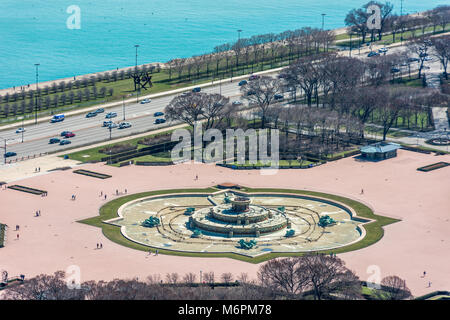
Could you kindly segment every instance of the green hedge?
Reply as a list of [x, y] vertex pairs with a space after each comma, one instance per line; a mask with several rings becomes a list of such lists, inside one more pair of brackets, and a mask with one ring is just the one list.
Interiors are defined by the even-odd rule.
[[3, 247], [4, 247], [4, 243], [6, 232], [6, 225], [2, 224], [0, 224], [0, 248]]

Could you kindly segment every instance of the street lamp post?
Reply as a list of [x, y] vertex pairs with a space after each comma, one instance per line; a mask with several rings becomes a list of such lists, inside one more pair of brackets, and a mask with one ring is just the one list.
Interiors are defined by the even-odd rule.
[[38, 79], [39, 77], [38, 68], [40, 64], [38, 62], [36, 65], [35, 63], [36, 71], [36, 85], [35, 106], [35, 124], [37, 124], [37, 120], [38, 102]]
[[123, 120], [125, 121], [126, 120], [125, 113], [125, 109], [124, 96], [122, 97], [123, 101], [123, 105], [122, 103], [123, 109]]
[[22, 126], [21, 139], [21, 143], [25, 142], [24, 141], [24, 116], [20, 117], [22, 118]]
[[[141, 46], [137, 44], [135, 46], [136, 50], [135, 59], [135, 69], [136, 75], [137, 77], [137, 72], [138, 72], [137, 68], [138, 62], [138, 48]], [[140, 102], [139, 101], [140, 85], [140, 81], [138, 82], [137, 99], [136, 103]]]
[[351, 58], [352, 46], [352, 35], [353, 35], [350, 31], [350, 50], [349, 55]]
[[322, 15], [322, 30], [324, 30], [324, 18], [326, 14], [324, 13], [320, 14]]
[[4, 149], [4, 164], [6, 164], [6, 160], [7, 146], [7, 141], [11, 140], [15, 140], [14, 139], [8, 138], [4, 138], [0, 137], [0, 139], [3, 139], [4, 141], [4, 147], [0, 147], [0, 148]]

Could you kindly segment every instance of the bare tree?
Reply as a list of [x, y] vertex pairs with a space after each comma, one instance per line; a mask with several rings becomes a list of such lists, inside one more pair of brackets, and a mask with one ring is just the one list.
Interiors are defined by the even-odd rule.
[[183, 281], [187, 284], [192, 284], [196, 282], [196, 274], [195, 274], [191, 272], [186, 274], [185, 274], [183, 278]]
[[432, 43], [428, 38], [424, 37], [420, 37], [415, 40], [411, 40], [408, 44], [408, 50], [412, 53], [415, 58], [419, 59], [419, 68], [418, 66], [419, 73], [418, 78], [421, 79], [422, 77], [422, 73], [426, 59], [427, 59], [429, 50], [432, 45]]
[[379, 299], [388, 300], [402, 300], [407, 299], [411, 297], [411, 293], [409, 289], [406, 284], [406, 281], [402, 279], [397, 276], [387, 276], [382, 279], [381, 283], [382, 289], [377, 292], [376, 295]]
[[431, 41], [433, 45], [435, 51], [434, 56], [439, 60], [444, 71], [443, 73], [446, 80], [447, 79], [448, 81], [448, 75], [447, 70], [448, 64], [450, 60], [450, 35], [434, 38]]
[[249, 100], [249, 105], [257, 107], [261, 113], [262, 122], [260, 127], [264, 128], [266, 123], [266, 114], [268, 111], [271, 104], [276, 100], [275, 97], [278, 94], [282, 93], [283, 84], [281, 80], [273, 78], [267, 76], [263, 76], [259, 78], [251, 81], [247, 84], [241, 87], [241, 91], [245, 99]]
[[232, 273], [226, 272], [228, 273], [223, 273], [221, 276], [221, 281], [224, 283], [228, 284], [233, 281], [233, 277]]

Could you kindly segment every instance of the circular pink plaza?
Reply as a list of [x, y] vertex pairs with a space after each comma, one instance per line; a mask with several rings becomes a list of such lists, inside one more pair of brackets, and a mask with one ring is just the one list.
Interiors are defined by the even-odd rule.
[[[225, 182], [231, 182], [253, 188], [280, 188], [316, 191], [343, 196], [366, 204], [377, 214], [402, 220], [384, 227], [384, 236], [380, 241], [368, 247], [338, 255], [364, 281], [375, 281], [377, 276], [397, 275], [405, 279], [408, 286], [416, 296], [435, 290], [449, 290], [450, 283], [450, 167], [422, 173], [417, 168], [441, 161], [450, 162], [450, 155], [442, 156], [429, 155], [399, 150], [398, 157], [380, 162], [364, 162], [348, 158], [305, 170], [280, 170], [274, 175], [261, 175], [260, 170], [233, 170], [205, 164], [185, 164], [173, 166], [155, 167], [128, 166], [120, 168], [99, 164], [80, 165], [75, 169], [85, 169], [113, 176], [104, 180], [76, 174], [72, 170], [38, 173], [33, 176], [9, 183], [48, 191], [48, 196], [43, 197], [5, 188], [0, 191], [0, 222], [8, 225], [5, 246], [0, 249], [0, 270], [7, 270], [11, 276], [23, 274], [28, 278], [42, 273], [49, 274], [59, 270], [65, 270], [74, 265], [80, 268], [82, 281], [137, 277], [142, 280], [150, 275], [176, 272], [182, 275], [189, 272], [197, 273], [214, 271], [216, 275], [230, 271], [236, 276], [244, 272], [254, 279], [260, 265], [227, 258], [210, 258], [184, 257], [160, 254], [156, 256], [120, 245], [109, 240], [103, 235], [101, 229], [76, 222], [98, 215], [99, 209], [105, 203], [122, 195], [157, 190], [191, 188], [206, 188]], [[40, 210], [41, 214], [36, 217], [35, 213]], [[100, 242], [103, 248], [96, 249]]]

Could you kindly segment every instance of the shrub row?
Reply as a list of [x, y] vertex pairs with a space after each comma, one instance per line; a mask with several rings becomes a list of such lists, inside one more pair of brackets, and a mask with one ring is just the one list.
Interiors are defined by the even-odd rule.
[[138, 146], [137, 145], [127, 144], [117, 144], [110, 147], [107, 147], [98, 151], [99, 153], [108, 154], [109, 156], [109, 153], [114, 154], [116, 154], [134, 150], [136, 150]]
[[11, 189], [15, 190], [29, 193], [37, 195], [47, 194], [47, 191], [36, 189], [28, 187], [18, 185], [14, 185], [12, 186], [8, 186], [9, 189]]
[[113, 176], [109, 175], [95, 172], [92, 171], [79, 169], [80, 170], [74, 170], [73, 173], [84, 175], [97, 178], [104, 179], [110, 178]]
[[450, 163], [444, 162], [439, 162], [437, 163], [436, 163], [422, 167], [421, 167], [417, 169], [418, 171], [427, 172], [442, 168], [450, 165]]

